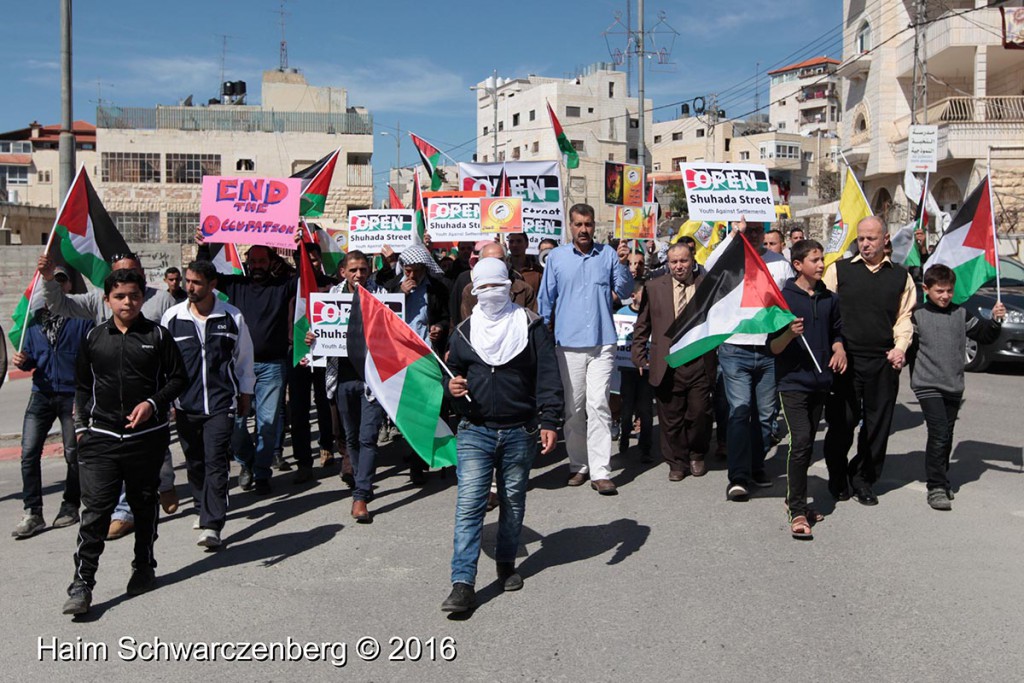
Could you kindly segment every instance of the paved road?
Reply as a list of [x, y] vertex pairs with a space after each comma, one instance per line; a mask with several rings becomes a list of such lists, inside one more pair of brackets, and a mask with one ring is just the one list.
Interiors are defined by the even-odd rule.
[[[495, 590], [491, 560], [481, 562], [482, 606], [467, 620], [449, 620], [437, 608], [447, 593], [455, 488], [437, 477], [424, 490], [410, 489], [396, 453], [386, 453], [373, 525], [351, 523], [347, 491], [329, 474], [313, 485], [293, 487], [283, 475], [268, 500], [246, 493], [233, 494], [224, 550], [212, 554], [197, 549], [188, 511], [162, 522], [157, 549], [162, 588], [130, 600], [122, 593], [129, 574], [130, 540], [111, 543], [103, 557], [91, 620], [76, 623], [58, 613], [71, 572], [74, 529], [52, 530], [23, 542], [0, 536], [4, 593], [0, 653], [7, 680], [186, 680], [203, 675], [226, 681], [304, 679], [309, 680], [627, 680], [1020, 680], [1024, 669], [1024, 591], [1020, 570], [1024, 549], [1024, 501], [1021, 496], [1021, 375], [971, 375], [951, 474], [959, 489], [951, 514], [928, 509], [922, 481], [924, 428], [913, 397], [904, 385], [878, 507], [868, 509], [853, 502], [832, 505], [818, 460], [810, 490], [827, 519], [816, 528], [814, 542], [800, 544], [788, 536], [783, 509], [782, 451], [768, 462], [777, 485], [746, 504], [724, 502], [725, 474], [719, 461], [706, 478], [670, 484], [664, 465], [642, 466], [634, 460], [619, 463], [620, 496], [603, 499], [587, 488], [564, 489], [565, 463], [543, 460], [535, 470], [521, 553], [525, 590], [504, 596]], [[138, 651], [130, 643], [287, 642], [345, 643], [343, 670], [328, 661], [224, 662], [120, 661]], [[39, 642], [105, 644], [107, 661], [82, 663], [38, 661]], [[0, 461], [0, 517], [12, 528], [20, 514], [18, 464]], [[47, 518], [57, 511], [61, 474], [60, 459], [48, 459], [44, 467]], [[424, 642], [420, 661], [389, 661], [392, 637]], [[377, 661], [360, 661], [354, 649], [362, 637], [375, 637], [383, 649]], [[496, 516], [491, 512], [484, 538], [494, 541]]]

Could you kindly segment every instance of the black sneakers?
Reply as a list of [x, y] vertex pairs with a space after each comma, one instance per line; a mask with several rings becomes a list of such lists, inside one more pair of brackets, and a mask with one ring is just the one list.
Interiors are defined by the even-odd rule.
[[453, 584], [452, 591], [446, 600], [442, 603], [441, 610], [444, 612], [457, 613], [469, 611], [476, 607], [476, 600], [475, 591], [473, 586], [465, 583], [458, 582]]
[[520, 590], [523, 586], [523, 580], [520, 574], [516, 570], [514, 562], [498, 562], [496, 566], [498, 579], [501, 584], [504, 591], [513, 591]]
[[259, 479], [255, 481], [253, 489], [256, 495], [265, 496], [271, 494], [271, 485], [269, 479]]
[[253, 473], [251, 468], [242, 465], [238, 477], [238, 486], [244, 491], [248, 491], [252, 489], [254, 484]]
[[91, 606], [91, 590], [83, 581], [76, 581], [69, 586], [68, 591], [69, 598], [65, 601], [61, 612], [66, 615], [81, 615], [87, 613]]
[[71, 505], [66, 503], [62, 503], [57, 516], [54, 520], [51, 526], [54, 528], [61, 528], [71, 526], [80, 522], [80, 516], [77, 507]]
[[137, 596], [145, 593], [155, 588], [156, 580], [154, 570], [150, 567], [140, 569], [133, 569], [131, 577], [127, 585], [126, 591], [128, 595]]

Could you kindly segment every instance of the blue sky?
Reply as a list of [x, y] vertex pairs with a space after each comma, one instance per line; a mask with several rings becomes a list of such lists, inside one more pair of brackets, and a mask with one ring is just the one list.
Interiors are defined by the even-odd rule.
[[[625, 12], [626, 0], [521, 0], [515, 3], [485, 3], [460, 0], [354, 2], [350, 0], [289, 0], [286, 4], [289, 65], [301, 69], [311, 84], [348, 88], [350, 104], [369, 107], [377, 130], [411, 129], [441, 147], [463, 161], [475, 150], [475, 98], [468, 88], [497, 69], [499, 76], [570, 76], [577, 67], [609, 59], [608, 41], [623, 47], [626, 37], [601, 35], [615, 23], [615, 11]], [[75, 118], [94, 122], [97, 98], [123, 106], [173, 104], [192, 93], [197, 103], [216, 95], [221, 73], [221, 34], [228, 34], [225, 79], [247, 81], [253, 103], [257, 97], [261, 71], [279, 65], [279, 2], [272, 0], [178, 0], [174, 2], [80, 1], [75, 4], [74, 56]], [[679, 35], [675, 40], [670, 67], [656, 66], [647, 72], [647, 96], [655, 101], [655, 121], [673, 118], [679, 107], [668, 105], [712, 92], [724, 92], [722, 106], [731, 117], [753, 109], [755, 63], [761, 61], [761, 104], [767, 102], [767, 68], [821, 54], [838, 57], [841, 51], [839, 30], [842, 3], [837, 0], [663, 0], [646, 0], [647, 25], [651, 28], [661, 10]], [[10, 3], [0, 33], [7, 57], [0, 65], [0, 81], [6, 94], [0, 112], [0, 130], [18, 129], [35, 120], [51, 125], [60, 119], [58, 0]], [[382, 180], [395, 157], [394, 139], [376, 134], [374, 166]], [[417, 160], [407, 136], [402, 142], [401, 161], [406, 166]]]

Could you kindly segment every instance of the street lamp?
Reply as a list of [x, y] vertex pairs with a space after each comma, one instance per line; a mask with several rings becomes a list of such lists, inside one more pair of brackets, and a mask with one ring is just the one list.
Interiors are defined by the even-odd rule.
[[396, 156], [394, 169], [400, 168], [401, 133], [400, 122], [396, 122], [396, 133], [392, 133], [388, 131], [380, 131], [381, 136], [390, 136], [394, 138], [396, 145]]
[[493, 161], [498, 162], [498, 89], [506, 82], [499, 78], [495, 69], [493, 75], [485, 80], [483, 86], [472, 86], [468, 89], [472, 91], [483, 91], [491, 96], [493, 113], [492, 139], [493, 143]]

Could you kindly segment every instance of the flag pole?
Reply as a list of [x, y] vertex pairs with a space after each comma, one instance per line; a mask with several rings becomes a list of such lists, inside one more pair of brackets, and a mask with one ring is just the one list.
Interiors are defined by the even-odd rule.
[[988, 183], [989, 197], [989, 206], [992, 225], [993, 239], [994, 262], [996, 273], [996, 287], [997, 303], [1001, 303], [1000, 267], [998, 247], [998, 235], [996, 223], [996, 215], [994, 209], [994, 191], [992, 185], [991, 156], [992, 146], [989, 144], [987, 154], [987, 173], [986, 182]]
[[804, 335], [801, 333], [800, 338], [810, 357], [818, 373], [822, 375], [823, 371], [819, 363], [813, 353]]
[[[923, 205], [919, 210], [922, 219], [927, 216], [927, 204], [928, 188], [930, 173], [926, 171], [924, 181], [922, 194], [920, 200]], [[918, 227], [924, 232], [925, 238], [925, 248], [930, 250], [929, 230], [928, 232], [927, 228], [923, 219]]]

